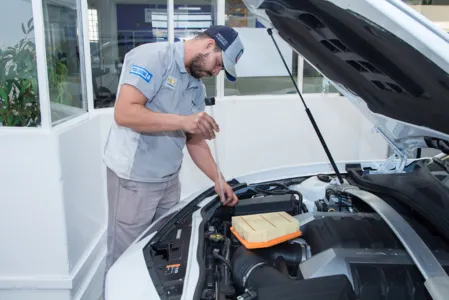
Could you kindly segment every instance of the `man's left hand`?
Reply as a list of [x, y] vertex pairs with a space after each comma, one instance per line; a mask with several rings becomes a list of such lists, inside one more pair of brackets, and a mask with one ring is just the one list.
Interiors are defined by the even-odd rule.
[[220, 186], [219, 178], [215, 184], [215, 190], [217, 194], [218, 194], [223, 205], [229, 206], [233, 206], [238, 202], [238, 198], [234, 192], [231, 187], [226, 181], [222, 180], [222, 184], [223, 188], [224, 196], [225, 199], [221, 199]]

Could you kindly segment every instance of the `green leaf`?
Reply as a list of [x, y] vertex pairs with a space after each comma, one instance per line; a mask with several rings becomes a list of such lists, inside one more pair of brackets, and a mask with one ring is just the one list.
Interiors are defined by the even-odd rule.
[[4, 89], [0, 87], [0, 98], [4, 101], [6, 102], [7, 100], [7, 93]]
[[12, 126], [13, 124], [13, 118], [12, 111], [8, 116], [7, 124], [8, 126]]
[[23, 119], [23, 117], [20, 113], [19, 111], [19, 115], [14, 118], [13, 118], [11, 126], [15, 126], [20, 125], [21, 119]]
[[9, 95], [11, 91], [13, 84], [12, 80], [7, 80], [6, 83], [6, 93]]
[[15, 49], [9, 49], [9, 48], [4, 52], [4, 56], [13, 55], [14, 57], [15, 53]]
[[38, 95], [38, 83], [36, 78], [32, 78], [31, 80], [32, 88], [36, 96]]
[[31, 19], [28, 21], [28, 27], [29, 29], [33, 21], [33, 18], [29, 18]]
[[16, 58], [16, 62], [19, 63], [21, 63], [24, 59], [25, 55], [26, 57], [26, 52], [24, 51], [19, 51], [17, 54]]
[[22, 22], [22, 30], [25, 35], [26, 33], [26, 32], [24, 24]]
[[21, 82], [20, 91], [22, 94], [27, 91], [26, 90], [30, 88], [32, 84], [31, 81], [27, 80], [24, 80]]
[[28, 29], [27, 34], [28, 34], [32, 31], [34, 30], [34, 25], [32, 26]]

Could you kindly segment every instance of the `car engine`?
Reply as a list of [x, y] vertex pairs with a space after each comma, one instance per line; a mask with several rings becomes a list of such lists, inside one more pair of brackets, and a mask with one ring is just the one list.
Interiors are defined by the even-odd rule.
[[[416, 300], [431, 299], [424, 285], [424, 279], [402, 244], [384, 220], [362, 201], [344, 194], [326, 192], [325, 188], [332, 179], [325, 174], [294, 182], [294, 180], [252, 185], [239, 192], [239, 202], [235, 207], [217, 206], [204, 226], [204, 247], [200, 248], [204, 262], [205, 274], [199, 299], [221, 300], [230, 299], [246, 300], [253, 299], [299, 299], [303, 300], [320, 299], [334, 300], [353, 299], [367, 300], [374, 299]], [[271, 247], [256, 249], [246, 249], [230, 231], [232, 216], [245, 215], [283, 211], [299, 220], [302, 236]], [[449, 245], [423, 221], [408, 218], [409, 222], [434, 254], [445, 270], [449, 272]]]
[[[424, 300], [431, 299], [421, 270], [391, 227], [366, 201], [342, 189], [330, 188], [334, 179], [332, 175], [317, 175], [248, 184], [235, 180], [229, 182], [240, 200], [235, 207], [222, 206], [213, 188], [204, 192], [178, 212], [161, 219], [145, 236], [156, 232], [143, 249], [143, 256], [152, 282], [162, 300], [198, 299], [211, 300], [262, 300], [269, 299], [284, 300], [291, 299], [312, 300], [318, 299], [335, 300], [391, 300]], [[409, 165], [406, 174], [373, 174], [357, 165], [348, 165], [344, 179], [352, 187], [377, 197], [399, 216], [425, 247], [445, 271], [449, 271], [449, 226], [447, 215], [449, 211], [448, 192], [449, 175], [446, 165], [421, 161]], [[233, 217], [282, 211], [298, 221], [300, 235], [284, 242], [261, 248], [247, 249], [231, 230]], [[416, 257], [429, 255], [413, 252]]]

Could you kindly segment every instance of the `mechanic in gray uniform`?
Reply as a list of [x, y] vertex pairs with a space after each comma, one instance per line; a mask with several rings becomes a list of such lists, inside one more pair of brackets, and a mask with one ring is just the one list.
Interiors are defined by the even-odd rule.
[[[126, 55], [120, 79], [112, 126], [105, 146], [104, 161], [107, 167], [107, 183], [109, 208], [106, 271], [142, 232], [155, 220], [179, 202], [180, 198], [179, 172], [183, 158], [183, 149], [185, 145], [193, 161], [215, 184], [215, 189], [218, 194], [220, 188], [216, 166], [206, 140], [215, 138], [215, 132], [219, 132], [219, 127], [215, 120], [205, 112], [205, 87], [200, 78], [218, 75], [221, 70], [225, 70], [228, 80], [236, 81], [235, 65], [243, 54], [244, 48], [237, 32], [232, 28], [225, 26], [212, 26], [195, 38], [182, 42], [171, 43], [165, 42], [144, 44], [133, 49]], [[225, 199], [221, 199], [224, 205], [234, 206], [238, 200], [230, 186], [223, 180]]]

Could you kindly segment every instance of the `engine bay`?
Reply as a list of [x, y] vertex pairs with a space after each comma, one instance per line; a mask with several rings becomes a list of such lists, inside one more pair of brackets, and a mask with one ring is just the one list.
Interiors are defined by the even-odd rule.
[[[193, 289], [190, 285], [186, 288], [189, 273], [194, 272], [188, 266], [188, 257], [195, 257], [199, 270], [193, 299], [216, 300], [235, 300], [296, 299], [299, 294], [302, 300], [326, 299], [331, 300], [356, 299], [363, 300], [380, 299], [411, 300], [432, 299], [424, 284], [425, 280], [418, 267], [392, 229], [379, 214], [358, 197], [327, 188], [335, 178], [331, 175], [316, 175], [247, 185], [237, 182], [232, 183], [240, 201], [235, 207], [221, 206], [216, 195], [206, 205], [197, 205], [202, 199], [215, 194], [211, 191], [207, 192], [168, 221], [142, 251], [151, 277], [162, 299], [180, 300], [186, 290]], [[430, 250], [445, 271], [449, 272], [449, 244], [444, 222], [438, 227], [439, 214], [446, 209], [446, 201], [430, 201], [425, 199], [399, 199], [385, 189], [387, 174], [371, 174], [355, 167], [344, 175], [345, 180], [354, 185], [362, 186], [365, 181], [370, 183], [370, 191], [379, 195], [399, 212]], [[231, 231], [233, 217], [254, 215], [273, 212], [284, 212], [299, 221], [301, 236], [266, 248], [247, 249]], [[448, 194], [447, 177], [441, 179], [441, 169], [426, 163], [417, 163], [409, 167], [408, 173], [401, 174], [402, 182], [394, 184], [396, 193], [415, 194], [409, 182], [415, 182], [419, 173], [421, 178], [428, 177], [426, 191], [435, 191], [421, 195], [433, 200]], [[432, 205], [439, 205], [431, 211]], [[429, 220], [426, 215], [435, 217]], [[198, 247], [191, 248], [196, 242]]]
[[[333, 178], [327, 175], [318, 175], [300, 182], [276, 182], [250, 186], [239, 194], [241, 200], [234, 208], [218, 206], [204, 228], [205, 243], [202, 251], [205, 262], [206, 274], [200, 298], [221, 300], [232, 299], [244, 300], [255, 299], [296, 299], [296, 295], [301, 295], [301, 299], [327, 299], [331, 300], [350, 299], [431, 299], [424, 285], [424, 279], [402, 244], [383, 219], [361, 200], [344, 194], [325, 189]], [[283, 211], [298, 219], [300, 223], [302, 235], [298, 238], [270, 247], [257, 249], [246, 249], [230, 231], [232, 216], [247, 215]], [[444, 238], [431, 230], [428, 224], [410, 219], [414, 228], [432, 251], [445, 270], [449, 272], [449, 248]]]

